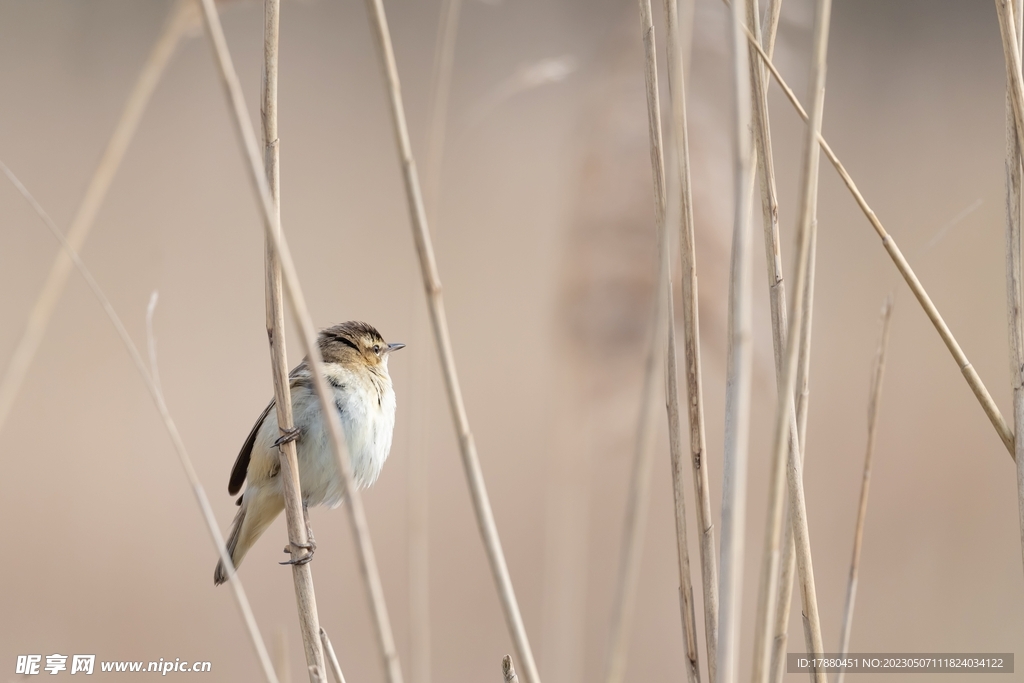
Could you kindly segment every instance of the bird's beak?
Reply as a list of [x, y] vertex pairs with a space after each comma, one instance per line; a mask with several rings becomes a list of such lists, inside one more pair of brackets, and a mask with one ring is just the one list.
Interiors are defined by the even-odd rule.
[[389, 343], [388, 346], [388, 353], [404, 348], [406, 345], [403, 343]]

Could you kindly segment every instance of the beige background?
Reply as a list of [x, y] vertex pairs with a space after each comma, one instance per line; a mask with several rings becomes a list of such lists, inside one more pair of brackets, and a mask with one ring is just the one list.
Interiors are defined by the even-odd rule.
[[[602, 675], [649, 315], [654, 246], [639, 27], [633, 2], [507, 0], [497, 5], [466, 2], [459, 40], [436, 248], [467, 405], [523, 613], [546, 681], [582, 682]], [[836, 647], [864, 447], [867, 389], [881, 300], [891, 290], [897, 298], [852, 645], [854, 651], [1015, 651], [1024, 639], [1024, 588], [1012, 464], [946, 351], [832, 169], [822, 163], [818, 270], [806, 487], [819, 600], [827, 646]], [[13, 679], [16, 654], [93, 653], [101, 660], [210, 659], [213, 680], [257, 680], [260, 675], [230, 593], [211, 584], [215, 555], [172, 449], [140, 380], [92, 296], [73, 274], [0, 441], [0, 548], [0, 680]], [[912, 263], [1002, 409], [1009, 415], [1003, 257], [1004, 74], [995, 11], [988, 2], [835, 2], [824, 132]], [[205, 38], [200, 34], [183, 42], [154, 97], [82, 254], [140, 344], [150, 291], [161, 292], [156, 321], [163, 381], [171, 409], [225, 530], [235, 509], [224, 488], [237, 448], [272, 393], [263, 323], [262, 246], [259, 219]], [[429, 345], [416, 264], [380, 73], [361, 2], [286, 3], [282, 16], [280, 109], [283, 219], [317, 326], [359, 318], [377, 325], [388, 340]], [[0, 5], [0, 153], [62, 227], [67, 225], [170, 3], [4, 0]], [[400, 410], [391, 460], [365, 500], [402, 661], [409, 675], [407, 475], [409, 450], [422, 443], [429, 457], [433, 680], [498, 681], [500, 657], [511, 650], [471, 511], [431, 347], [392, 358]], [[725, 281], [731, 225], [729, 62], [723, 8], [716, 0], [698, 0], [690, 95], [711, 481], [719, 517]], [[628, 678], [635, 681], [680, 680], [682, 653], [664, 420], [659, 419], [659, 444]], [[331, 633], [350, 681], [384, 680], [343, 509], [312, 514], [320, 547], [314, 569], [322, 622]], [[7, 182], [0, 183], [0, 365], [6, 364], [54, 254], [55, 242]], [[749, 667], [774, 390], [760, 237], [755, 258], [757, 355], [744, 604], [744, 679]], [[293, 680], [304, 680], [289, 571], [277, 566], [285, 530], [278, 520], [240, 570], [258, 620], [273, 649], [284, 629]], [[427, 102], [438, 3], [391, 3], [388, 7], [416, 153], [425, 154]], [[771, 101], [788, 273], [802, 125], [775, 88]], [[259, 3], [239, 3], [224, 14], [225, 28], [253, 116], [257, 114], [263, 17]], [[811, 16], [808, 0], [786, 0], [777, 63], [803, 97]], [[569, 55], [578, 67], [568, 79], [495, 102], [495, 94], [524, 64]], [[927, 243], [959, 213], [978, 204], [931, 248]], [[803, 649], [794, 609], [792, 652]], [[422, 439], [409, 433], [413, 418], [425, 422]]]

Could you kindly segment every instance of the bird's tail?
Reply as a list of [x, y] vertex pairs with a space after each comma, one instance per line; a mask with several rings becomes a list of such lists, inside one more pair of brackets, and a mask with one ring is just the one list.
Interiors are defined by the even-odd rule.
[[[239, 566], [246, 553], [260, 536], [283, 509], [283, 497], [268, 491], [251, 487], [243, 495], [240, 508], [233, 522], [230, 535], [226, 543], [226, 548], [235, 568]], [[216, 566], [214, 578], [215, 585], [219, 585], [227, 581], [229, 574], [220, 560]]]

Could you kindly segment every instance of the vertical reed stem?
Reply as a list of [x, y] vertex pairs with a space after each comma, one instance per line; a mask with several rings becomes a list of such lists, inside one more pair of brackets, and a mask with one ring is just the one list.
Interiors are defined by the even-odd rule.
[[[868, 408], [867, 444], [857, 518], [856, 523], [852, 558], [842, 622], [838, 653], [841, 660], [848, 653], [853, 614], [858, 578], [858, 573], [866, 514], [872, 462], [877, 432], [877, 423], [880, 410], [880, 400], [890, 328], [893, 299], [891, 293], [886, 299], [882, 309], [881, 318], [882, 328], [874, 364]], [[846, 671], [840, 671], [837, 676], [836, 683], [842, 683]]]
[[322, 643], [325, 653], [326, 658], [328, 662], [336, 683], [346, 683], [338, 658], [326, 631], [321, 627], [320, 634]]
[[[778, 208], [768, 110], [766, 69], [757, 55], [751, 51], [750, 64], [754, 118], [754, 140], [757, 153], [757, 165], [760, 178], [762, 211], [772, 327], [773, 346], [777, 385], [783, 384], [783, 367], [787, 336], [788, 317], [779, 233]], [[759, 595], [754, 647], [753, 681], [765, 681], [775, 669], [771, 664], [780, 646], [784, 648], [792, 583], [792, 571], [779, 573], [765, 572], [763, 566]], [[781, 0], [772, 0], [765, 15], [765, 35], [761, 35], [757, 0], [747, 0], [747, 23], [752, 28], [754, 41], [768, 45], [768, 55], [772, 53], [781, 7]], [[791, 459], [799, 447], [795, 415], [791, 415], [788, 443]], [[775, 563], [780, 549], [777, 538], [768, 535], [764, 552], [771, 555], [763, 561]], [[792, 560], [791, 533], [785, 533], [787, 552], [781, 556]], [[783, 612], [786, 619], [779, 635], [769, 641], [769, 633], [776, 631]], [[781, 504], [785, 492], [776, 492], [780, 498], [773, 504]], [[780, 478], [773, 480], [774, 487], [783, 486]]]
[[[1021, 119], [1015, 115], [1015, 103], [1014, 82], [1020, 80], [1022, 33], [1022, 3], [1018, 0], [1012, 5], [1000, 6], [1001, 24], [1008, 24], [1006, 32], [1015, 38], [1012, 44], [1013, 55], [1007, 55], [1006, 136], [1007, 147], [1005, 164], [1006, 182], [1006, 240], [1007, 300], [1011, 385], [1013, 393], [1016, 475], [1018, 494], [1018, 511], [1022, 550], [1024, 556], [1024, 458], [1019, 457], [1024, 450], [1024, 435], [1020, 435], [1024, 421], [1024, 309], [1024, 293], [1022, 289], [1022, 240], [1021, 235], [1022, 187], [1022, 135], [1018, 128]], [[1004, 34], [1004, 53], [1006, 40]]]
[[524, 677], [528, 683], [540, 683], [540, 679], [515, 595], [493, 514], [458, 380], [443, 301], [442, 290], [433, 250], [421, 189], [409, 138], [396, 63], [382, 0], [367, 0], [367, 7], [386, 79], [395, 137], [398, 148], [415, 241], [442, 369], [446, 384], [451, 411], [476, 518], [497, 588], [517, 657], [524, 669]]
[[[698, 293], [687, 122], [684, 56], [684, 41], [688, 46], [692, 38], [693, 19], [690, 15], [685, 37], [680, 29], [678, 6], [676, 0], [666, 0], [669, 84], [672, 101], [672, 121], [678, 171], [680, 204], [680, 251], [682, 267], [681, 297], [682, 301], [684, 355], [687, 395], [690, 460], [693, 477], [698, 527], [704, 609], [704, 626], [710, 683], [715, 683], [717, 676], [718, 606], [718, 581], [715, 537], [710, 498], [700, 355]], [[686, 621], [687, 602], [685, 586], [690, 580], [684, 499], [682, 491], [682, 459], [674, 454], [672, 462], [673, 486], [680, 581], [681, 610]], [[674, 371], [669, 369], [669, 377], [674, 378]], [[674, 336], [674, 324], [669, 331]], [[670, 342], [670, 354], [675, 343]], [[670, 397], [676, 393], [670, 387]]]
[[[280, 0], [265, 0], [263, 88], [261, 107], [264, 148], [264, 164], [274, 210], [274, 231], [280, 232], [280, 212], [279, 147], [277, 115], [278, 51]], [[265, 244], [266, 306], [266, 327], [270, 348], [277, 418], [282, 437], [294, 428], [287, 363], [280, 265], [268, 237]], [[305, 657], [311, 683], [326, 682], [326, 667], [319, 633], [320, 628], [310, 563], [292, 565], [292, 571]], [[279, 450], [281, 480], [284, 495], [287, 529], [292, 559], [297, 560], [310, 551], [304, 514], [295, 441], [283, 443]]]
[[[762, 605], [768, 605], [759, 611], [758, 633], [766, 633], [774, 621], [773, 601], [778, 584], [783, 514], [783, 471], [788, 475], [790, 504], [789, 511], [797, 557], [797, 567], [801, 582], [808, 651], [817, 654], [823, 653], [823, 648], [814, 581], [802, 478], [802, 465], [799, 447], [792, 447], [797, 438], [793, 394], [796, 388], [801, 347], [809, 338], [803, 329], [809, 323], [807, 301], [810, 290], [810, 271], [814, 239], [820, 133], [824, 99], [825, 69], [831, 1], [820, 0], [815, 20], [811, 74], [812, 111], [805, 143], [797, 241], [798, 246], [793, 311], [786, 340], [783, 379], [779, 387], [772, 473], [764, 553], [761, 578]], [[767, 649], [758, 649], [755, 653], [758, 677], [755, 681], [768, 680]], [[815, 671], [814, 680], [824, 683], [826, 675]], [[762, 648], [766, 645], [763, 635], [757, 641]]]
[[734, 126], [735, 157], [734, 162], [734, 222], [729, 291], [725, 426], [723, 474], [722, 530], [720, 576], [720, 608], [717, 675], [720, 683], [735, 683], [737, 678], [745, 532], [752, 360], [751, 299], [751, 267], [752, 263], [750, 207], [751, 168], [750, 129], [751, 109], [747, 43], [743, 33], [745, 18], [742, 2], [733, 2], [731, 6], [731, 23], [735, 99]]

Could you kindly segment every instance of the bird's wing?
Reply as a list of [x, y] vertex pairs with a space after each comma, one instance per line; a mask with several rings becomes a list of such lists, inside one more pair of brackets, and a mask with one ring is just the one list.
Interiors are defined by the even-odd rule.
[[[232, 468], [228, 488], [229, 494], [234, 495], [239, 491], [246, 478], [252, 451], [258, 433], [264, 421], [275, 406], [275, 400], [271, 400], [256, 422], [241, 449]], [[289, 373], [289, 380], [290, 389], [294, 390], [297, 386], [308, 385], [310, 381], [308, 370], [304, 360]]]
[[275, 400], [271, 401], [256, 422], [241, 449], [232, 468], [228, 488], [229, 494], [234, 495], [239, 491], [246, 478], [251, 455], [257, 435], [264, 421], [270, 412], [275, 406]]

